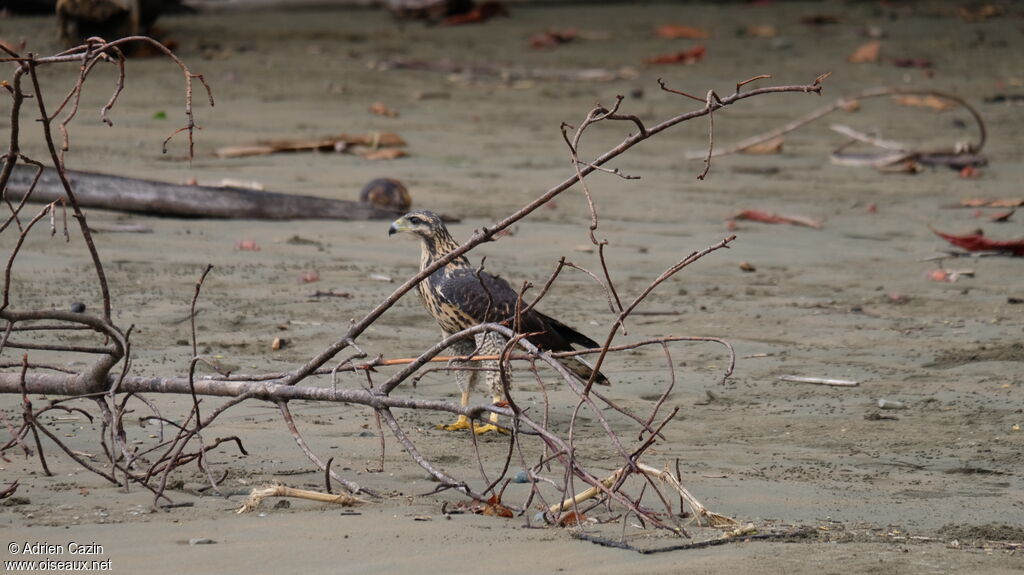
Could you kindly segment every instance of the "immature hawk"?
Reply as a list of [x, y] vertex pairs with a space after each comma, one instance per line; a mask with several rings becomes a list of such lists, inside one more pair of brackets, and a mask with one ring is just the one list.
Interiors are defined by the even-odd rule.
[[[436, 271], [418, 285], [421, 300], [428, 311], [437, 321], [446, 336], [485, 322], [501, 322], [514, 319], [518, 295], [505, 280], [474, 268], [466, 257], [460, 256]], [[391, 223], [389, 235], [404, 231], [417, 236], [422, 244], [421, 270], [458, 247], [440, 217], [431, 211], [413, 211]], [[600, 347], [596, 342], [558, 321], [533, 309], [523, 315], [519, 328], [522, 333], [535, 333], [526, 338], [539, 348], [550, 351], [571, 351], [573, 344], [590, 348]], [[471, 355], [476, 350], [478, 354], [493, 355], [501, 353], [506, 339], [495, 332], [486, 332], [477, 336], [477, 342], [466, 339], [452, 346], [454, 353], [463, 356]], [[456, 380], [462, 394], [461, 405], [468, 405], [470, 393], [477, 380], [477, 371], [457, 371]], [[578, 356], [559, 360], [565, 367], [584, 380], [590, 380], [593, 368]], [[495, 403], [504, 400], [499, 373], [489, 369], [485, 376]], [[473, 428], [477, 434], [501, 429], [495, 425], [498, 415], [491, 413], [489, 424]], [[437, 428], [456, 430], [471, 427], [466, 416], [460, 416], [455, 423]], [[603, 385], [610, 384], [604, 374], [598, 373], [594, 382]], [[487, 360], [486, 367], [497, 368], [497, 362]]]

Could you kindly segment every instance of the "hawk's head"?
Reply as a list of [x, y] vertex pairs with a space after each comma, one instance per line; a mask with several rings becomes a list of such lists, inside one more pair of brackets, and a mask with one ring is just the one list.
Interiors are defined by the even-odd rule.
[[389, 236], [401, 232], [413, 234], [430, 243], [442, 237], [449, 237], [446, 227], [439, 215], [425, 209], [408, 213], [392, 223], [389, 229]]

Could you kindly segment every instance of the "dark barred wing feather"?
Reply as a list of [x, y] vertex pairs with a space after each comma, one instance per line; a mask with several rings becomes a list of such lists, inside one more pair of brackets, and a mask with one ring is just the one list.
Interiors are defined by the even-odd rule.
[[[477, 323], [510, 321], [514, 319], [518, 295], [504, 279], [468, 268], [442, 268], [431, 279], [434, 286], [449, 303], [458, 308]], [[532, 309], [522, 317], [520, 332], [537, 334], [527, 338], [532, 344], [549, 351], [571, 351], [573, 344], [588, 348], [600, 347], [595, 341], [557, 320]], [[593, 372], [592, 367], [580, 357], [566, 358], [560, 362], [584, 380], [588, 380]], [[598, 373], [595, 382], [604, 385], [610, 384], [603, 374]]]

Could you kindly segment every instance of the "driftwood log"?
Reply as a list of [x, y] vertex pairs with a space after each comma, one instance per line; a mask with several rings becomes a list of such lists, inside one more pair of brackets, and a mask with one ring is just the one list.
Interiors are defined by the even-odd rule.
[[[393, 219], [401, 213], [352, 201], [261, 191], [232, 187], [218, 187], [183, 185], [96, 173], [68, 170], [67, 174], [80, 206], [84, 208], [94, 208], [171, 217], [270, 220], [313, 219], [362, 220]], [[29, 199], [33, 202], [47, 203], [64, 198], [64, 190], [55, 170], [46, 167]], [[17, 165], [11, 175], [5, 195], [9, 202], [20, 202], [35, 176], [37, 170], [34, 166]]]

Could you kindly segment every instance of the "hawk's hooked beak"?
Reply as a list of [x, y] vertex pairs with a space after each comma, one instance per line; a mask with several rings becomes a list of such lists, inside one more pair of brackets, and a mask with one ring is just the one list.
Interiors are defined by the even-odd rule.
[[404, 218], [400, 218], [391, 224], [388, 231], [388, 235], [391, 236], [397, 233], [407, 231], [409, 230], [406, 220]]

